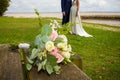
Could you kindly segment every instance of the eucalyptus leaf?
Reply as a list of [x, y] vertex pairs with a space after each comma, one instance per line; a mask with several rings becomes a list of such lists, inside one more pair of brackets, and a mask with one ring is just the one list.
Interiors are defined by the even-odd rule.
[[26, 66], [27, 70], [31, 70], [32, 66], [31, 64], [26, 64]]
[[45, 35], [45, 36], [42, 37], [42, 40], [45, 44], [46, 42], [51, 40], [51, 38]]
[[46, 67], [46, 69], [48, 73], [49, 74], [53, 73], [53, 67], [51, 65], [47, 64]]
[[30, 54], [30, 59], [33, 59], [37, 57], [38, 55], [39, 50], [35, 48], [32, 50], [31, 56]]
[[45, 45], [43, 41], [42, 40], [43, 35], [42, 37], [40, 33], [39, 35], [37, 35], [35, 40], [34, 43], [39, 49], [39, 50], [43, 50], [45, 47]]
[[35, 63], [33, 62], [35, 61], [33, 61], [28, 57], [26, 57], [28, 62], [31, 64]]
[[40, 34], [36, 36], [34, 43], [36, 46], [41, 45], [42, 41], [41, 38], [41, 34]]
[[45, 45], [42, 41], [39, 46], [38, 44], [38, 49], [42, 51], [43, 50], [45, 49]]
[[40, 71], [41, 70], [43, 65], [40, 63], [38, 65], [38, 71]]
[[52, 32], [52, 28], [48, 25], [46, 25], [42, 27], [41, 35], [48, 35], [49, 36]]

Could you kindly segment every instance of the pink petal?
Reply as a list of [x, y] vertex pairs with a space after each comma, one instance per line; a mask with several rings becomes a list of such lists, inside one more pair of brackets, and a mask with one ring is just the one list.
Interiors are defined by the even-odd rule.
[[56, 41], [54, 40], [58, 37], [58, 33], [57, 32], [53, 30], [52, 34], [50, 36], [53, 41]]
[[55, 57], [58, 59], [57, 62], [58, 63], [62, 62], [64, 59], [61, 55], [57, 53]]

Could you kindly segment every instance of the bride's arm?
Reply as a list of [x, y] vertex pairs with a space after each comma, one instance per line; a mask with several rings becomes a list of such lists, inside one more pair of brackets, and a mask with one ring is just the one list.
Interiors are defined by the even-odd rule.
[[78, 16], [78, 13], [80, 5], [80, 1], [78, 0], [77, 0], [76, 5], [77, 7], [76, 16]]

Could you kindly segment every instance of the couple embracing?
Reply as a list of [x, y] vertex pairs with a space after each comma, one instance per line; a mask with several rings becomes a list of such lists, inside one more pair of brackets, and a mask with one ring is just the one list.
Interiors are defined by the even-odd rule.
[[71, 34], [75, 34], [81, 36], [88, 37], [92, 37], [92, 35], [88, 34], [84, 29], [82, 26], [82, 25], [79, 12], [80, 1], [78, 0], [61, 0], [62, 15], [63, 15], [62, 21], [62, 25], [66, 24], [66, 23], [70, 22], [70, 24], [72, 24], [70, 27], [72, 31]]

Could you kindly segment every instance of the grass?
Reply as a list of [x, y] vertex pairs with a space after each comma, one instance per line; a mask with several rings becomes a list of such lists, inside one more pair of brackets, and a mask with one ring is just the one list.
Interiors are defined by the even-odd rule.
[[[38, 19], [34, 18], [14, 18], [10, 17], [12, 18], [5, 17], [1, 17], [0, 20], [0, 43], [12, 43], [27, 42], [32, 42], [37, 34], [40, 33], [40, 28], [38, 23]], [[42, 23], [45, 24], [45, 23], [49, 23], [51, 19], [49, 18], [47, 19], [42, 19]]]
[[[91, 38], [88, 38], [72, 36], [69, 36], [69, 40], [72, 45], [73, 49], [73, 51], [78, 53], [81, 57], [82, 55], [83, 61], [83, 67], [84, 72], [85, 72], [94, 80], [118, 80], [120, 79], [119, 75], [120, 71], [120, 45], [119, 47], [120, 43], [120, 36], [119, 38], [120, 33], [118, 33], [107, 31], [100, 30], [91, 28], [92, 29], [88, 28], [87, 29], [84, 25], [86, 31], [93, 35], [95, 37]], [[88, 25], [84, 24], [87, 26], [90, 26]]]
[[[120, 75], [119, 77], [120, 71], [120, 32], [116, 32], [105, 30], [93, 28], [94, 26], [101, 26], [100, 24], [95, 24], [83, 23], [84, 29], [93, 36], [92, 38], [88, 38], [72, 35], [68, 34], [67, 36], [69, 40], [69, 43], [72, 45], [73, 51], [80, 55], [83, 59], [83, 71], [90, 77], [94, 80], [120, 80]], [[21, 42], [30, 42], [34, 41], [35, 36], [40, 32], [40, 28], [38, 25], [38, 20], [35, 18], [20, 18], [0, 17], [0, 44], [13, 43], [17, 43], [17, 44]], [[51, 18], [43, 18], [42, 21], [43, 24], [49, 23]], [[108, 27], [108, 25], [101, 25], [104, 27]], [[93, 26], [93, 27], [89, 27], [89, 25], [92, 26]], [[111, 26], [109, 27], [113, 27], [115, 26]], [[60, 21], [59, 18], [58, 20]], [[53, 17], [52, 19], [54, 19]]]

